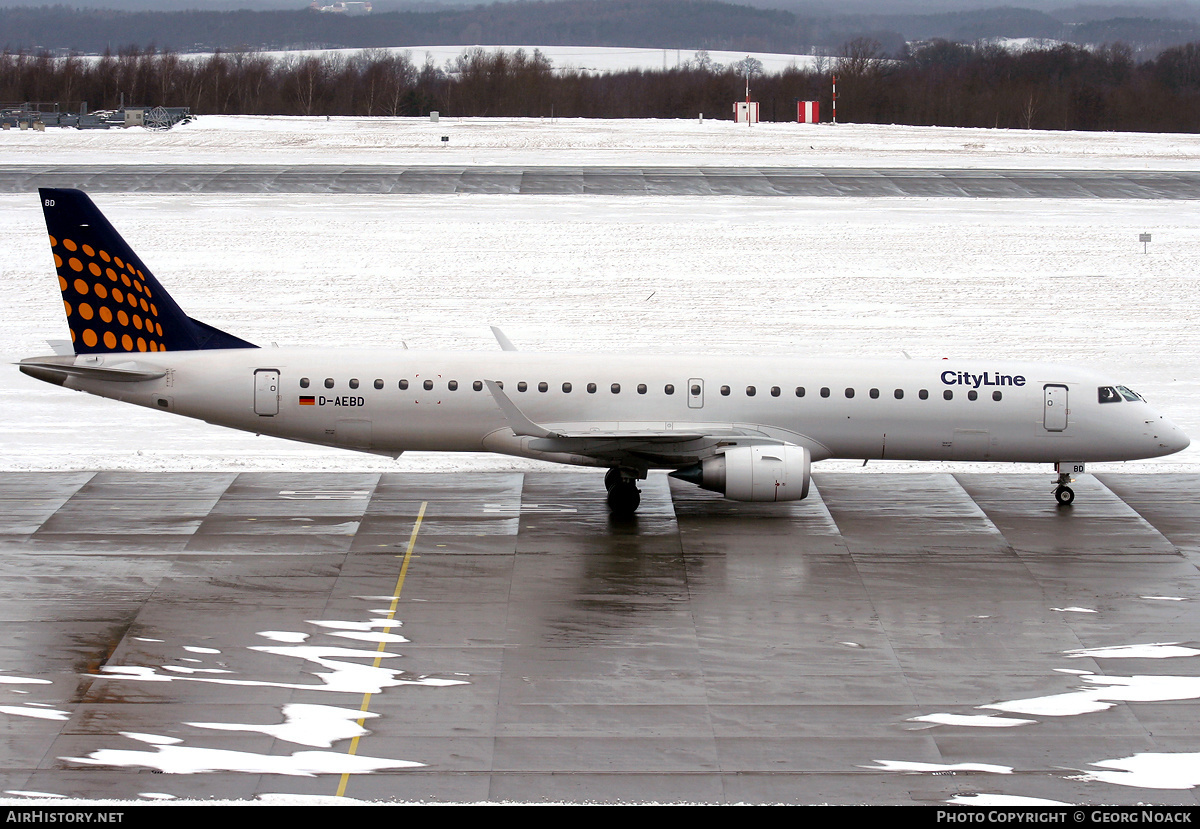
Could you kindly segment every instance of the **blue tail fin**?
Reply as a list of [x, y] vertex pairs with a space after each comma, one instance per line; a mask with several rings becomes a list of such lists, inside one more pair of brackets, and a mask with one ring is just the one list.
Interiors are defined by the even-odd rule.
[[96, 353], [252, 348], [257, 346], [186, 316], [143, 263], [84, 193], [73, 189], [39, 189], [74, 349], [77, 354]]

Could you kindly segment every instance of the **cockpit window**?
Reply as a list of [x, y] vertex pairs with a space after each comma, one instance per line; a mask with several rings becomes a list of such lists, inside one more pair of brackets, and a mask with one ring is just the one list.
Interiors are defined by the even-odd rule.
[[1140, 395], [1126, 387], [1123, 386], [1119, 386], [1115, 388], [1125, 400], [1132, 402], [1145, 402], [1145, 399]]
[[1098, 388], [1098, 398], [1100, 403], [1112, 403], [1121, 401], [1121, 397], [1114, 387], [1106, 386]]

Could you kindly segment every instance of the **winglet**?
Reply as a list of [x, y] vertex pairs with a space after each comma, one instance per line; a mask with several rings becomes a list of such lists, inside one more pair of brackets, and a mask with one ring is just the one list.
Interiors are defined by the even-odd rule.
[[491, 330], [494, 336], [497, 340], [502, 350], [507, 351], [516, 351], [518, 350], [498, 326], [490, 326]]
[[516, 435], [543, 438], [557, 438], [564, 437], [560, 434], [553, 432], [529, 420], [508, 397], [496, 381], [486, 380], [484, 382], [503, 413], [509, 426]]

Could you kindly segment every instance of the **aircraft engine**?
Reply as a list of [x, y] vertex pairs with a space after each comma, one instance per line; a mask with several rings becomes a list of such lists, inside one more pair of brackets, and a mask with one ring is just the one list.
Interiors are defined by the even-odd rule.
[[708, 458], [696, 466], [675, 472], [671, 475], [694, 483], [705, 489], [723, 493], [729, 499], [742, 501], [767, 502], [799, 500], [805, 498], [809, 492], [811, 456], [807, 448], [793, 445], [757, 445], [729, 449], [723, 454]]

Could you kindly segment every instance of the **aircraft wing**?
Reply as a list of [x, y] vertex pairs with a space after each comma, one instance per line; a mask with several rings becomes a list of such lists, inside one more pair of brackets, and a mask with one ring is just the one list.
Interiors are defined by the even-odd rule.
[[633, 424], [584, 422], [539, 424], [529, 419], [494, 381], [485, 381], [513, 434], [527, 449], [548, 454], [582, 455], [607, 463], [637, 466], [650, 462], [685, 465], [712, 454], [721, 445], [782, 444], [787, 442], [762, 433], [752, 426], [736, 424], [712, 424], [699, 429], [692, 423], [684, 424], [685, 428], [676, 429], [667, 424]]

